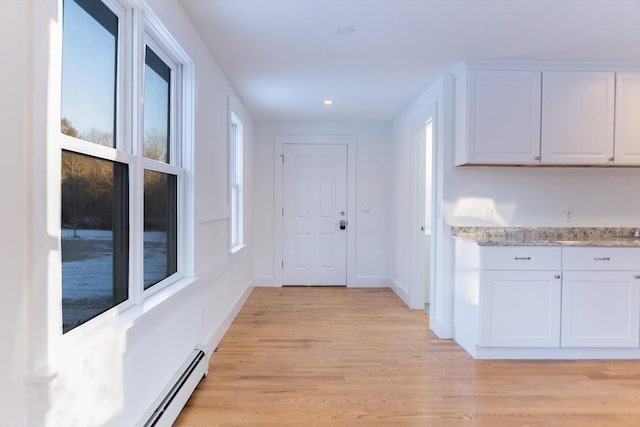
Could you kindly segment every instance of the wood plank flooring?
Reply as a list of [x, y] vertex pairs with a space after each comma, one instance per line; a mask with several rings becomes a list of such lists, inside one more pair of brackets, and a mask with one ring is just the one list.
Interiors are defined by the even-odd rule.
[[439, 340], [428, 328], [428, 318], [422, 311], [409, 310], [389, 289], [307, 288], [256, 288], [211, 359], [209, 375], [203, 380], [176, 422], [175, 427], [244, 426], [448, 426], [640, 426], [640, 361], [475, 361], [451, 340]]

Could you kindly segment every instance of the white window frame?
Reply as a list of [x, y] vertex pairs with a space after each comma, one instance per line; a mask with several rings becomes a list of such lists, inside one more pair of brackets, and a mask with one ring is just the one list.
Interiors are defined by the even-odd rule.
[[[110, 321], [123, 326], [194, 281], [194, 207], [193, 155], [195, 98], [194, 85], [194, 66], [189, 57], [158, 19], [144, 4], [134, 0], [101, 0], [118, 18], [118, 35], [116, 80], [115, 147], [111, 148], [65, 135], [60, 132], [60, 109], [56, 106], [49, 108], [47, 115], [51, 117], [48, 132], [57, 148], [51, 152], [53, 164], [58, 166], [57, 180], [47, 180], [47, 191], [54, 200], [60, 200], [60, 167], [62, 150], [127, 164], [129, 176], [129, 266], [128, 299], [62, 335], [61, 280], [61, 258], [52, 268], [59, 280], [47, 304], [53, 314], [50, 318], [49, 331], [60, 337], [65, 348], [70, 348], [93, 336], [90, 331], [104, 331]], [[178, 190], [178, 213], [177, 272], [144, 291], [143, 267], [143, 245], [143, 175], [145, 169], [176, 175]], [[168, 164], [143, 157], [143, 107], [142, 103], [145, 59], [144, 53], [146, 44], [171, 67], [170, 160]], [[60, 223], [60, 204], [55, 203], [47, 214], [55, 222]], [[58, 0], [59, 23], [62, 23], [63, 0]], [[62, 47], [61, 43], [55, 47], [61, 58]], [[63, 29], [60, 24], [58, 37], [61, 42]], [[60, 81], [61, 72], [50, 81]], [[53, 93], [63, 95], [59, 89]]]
[[[183, 103], [183, 69], [179, 56], [164, 40], [167, 35], [162, 28], [158, 28], [159, 24], [145, 17], [143, 41], [140, 45], [140, 61], [136, 61], [140, 65], [139, 80], [139, 94], [144, 98], [144, 84], [145, 54], [147, 45], [170, 69], [171, 73], [170, 81], [169, 130], [168, 163], [144, 157], [143, 151], [144, 137], [144, 102], [139, 103], [138, 122], [139, 126], [137, 138], [136, 151], [139, 155], [137, 159], [141, 162], [139, 179], [142, 194], [144, 189], [144, 171], [148, 170], [176, 176], [178, 181], [177, 216], [178, 232], [177, 241], [177, 271], [147, 289], [142, 288], [143, 298], [147, 298], [185, 277], [184, 255], [185, 245], [184, 233], [181, 226], [184, 218], [185, 200], [183, 193], [185, 189], [184, 178], [186, 171], [182, 166], [184, 140], [182, 131]], [[144, 224], [141, 224], [139, 234], [141, 238], [139, 283], [144, 283], [144, 249], [143, 240]], [[141, 204], [140, 212], [144, 212], [144, 200], [138, 200]]]
[[[130, 34], [131, 10], [117, 2], [109, 0], [102, 0], [103, 4], [109, 8], [118, 18], [116, 83], [115, 100], [115, 127], [114, 131], [115, 147], [104, 146], [88, 141], [62, 134], [59, 127], [61, 116], [61, 111], [57, 110], [57, 125], [58, 145], [57, 162], [59, 166], [57, 175], [60, 180], [61, 158], [63, 150], [113, 162], [127, 164], [130, 182], [135, 163], [135, 157], [131, 152], [131, 146], [126, 127], [127, 118], [130, 113], [127, 101], [127, 86], [129, 82], [126, 65], [127, 53], [131, 49]], [[88, 330], [115, 317], [119, 313], [130, 308], [135, 305], [130, 260], [128, 283], [128, 295], [127, 299], [68, 331], [62, 335], [72, 339], [83, 334]], [[60, 325], [54, 329], [62, 334], [62, 274], [60, 280], [56, 311], [60, 312]], [[131, 191], [129, 191], [129, 257], [136, 256], [132, 253], [131, 240], [131, 214], [132, 208]], [[57, 182], [56, 193], [59, 201], [61, 195], [60, 182]], [[61, 17], [64, 0], [60, 0], [59, 13]], [[57, 217], [59, 222], [60, 212], [55, 212]], [[63, 33], [61, 24], [59, 32]], [[60, 263], [60, 272], [63, 267]]]
[[229, 113], [229, 190], [230, 200], [229, 243], [230, 251], [233, 255], [238, 252], [245, 246], [244, 239], [244, 194], [243, 177], [244, 149], [243, 145], [244, 141], [244, 128], [242, 122], [232, 110]]

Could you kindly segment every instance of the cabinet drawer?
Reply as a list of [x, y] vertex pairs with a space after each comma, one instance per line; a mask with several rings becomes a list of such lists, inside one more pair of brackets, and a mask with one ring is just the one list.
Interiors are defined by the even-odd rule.
[[483, 247], [482, 256], [482, 261], [483, 269], [488, 270], [560, 270], [561, 266], [561, 247], [555, 247], [512, 246], [501, 246], [499, 247]]
[[592, 247], [565, 247], [563, 250], [563, 270], [570, 270], [587, 271], [596, 270], [640, 270], [640, 248]]

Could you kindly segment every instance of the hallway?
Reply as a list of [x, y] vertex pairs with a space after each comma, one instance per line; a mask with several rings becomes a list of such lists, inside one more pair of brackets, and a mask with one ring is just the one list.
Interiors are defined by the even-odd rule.
[[474, 361], [451, 340], [438, 340], [428, 328], [428, 317], [420, 311], [410, 310], [388, 289], [312, 288], [256, 288], [210, 360], [209, 375], [201, 383], [176, 422], [175, 427], [254, 425], [259, 426], [543, 426], [640, 426], [640, 361]]

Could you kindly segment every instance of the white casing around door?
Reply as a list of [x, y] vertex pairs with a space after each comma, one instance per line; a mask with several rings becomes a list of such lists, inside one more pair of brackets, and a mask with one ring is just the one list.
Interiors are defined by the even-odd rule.
[[283, 189], [283, 285], [346, 285], [347, 230], [340, 228], [340, 220], [347, 220], [347, 145], [284, 144]]
[[634, 277], [638, 274], [631, 271], [566, 271], [563, 278], [562, 297], [562, 323], [561, 346], [566, 347], [638, 347], [640, 339], [640, 280]]
[[615, 74], [611, 72], [543, 71], [541, 150], [543, 164], [584, 165], [605, 165], [613, 163], [614, 114], [615, 94]]
[[640, 165], [640, 73], [616, 73], [616, 107], [614, 161], [615, 165]]
[[541, 71], [511, 70], [469, 70], [468, 75], [467, 135], [467, 163], [490, 164], [540, 164], [540, 133]]
[[560, 343], [561, 283], [559, 272], [547, 271], [483, 271], [482, 276], [480, 298], [480, 346], [495, 347], [558, 347]]

